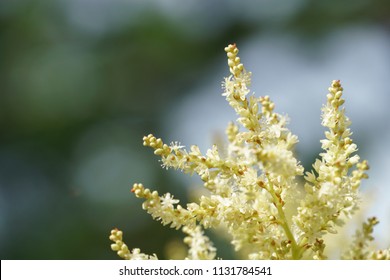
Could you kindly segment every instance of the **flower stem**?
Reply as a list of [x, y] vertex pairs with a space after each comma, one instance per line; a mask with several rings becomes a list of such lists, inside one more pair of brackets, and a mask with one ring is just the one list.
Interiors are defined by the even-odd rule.
[[280, 220], [280, 224], [285, 232], [286, 235], [289, 241], [291, 241], [292, 258], [295, 260], [298, 260], [302, 258], [302, 252], [297, 243], [291, 231], [286, 217], [283, 209], [283, 205], [281, 200], [275, 193], [272, 185], [271, 184], [269, 191], [274, 201], [274, 205], [276, 206], [279, 216]]

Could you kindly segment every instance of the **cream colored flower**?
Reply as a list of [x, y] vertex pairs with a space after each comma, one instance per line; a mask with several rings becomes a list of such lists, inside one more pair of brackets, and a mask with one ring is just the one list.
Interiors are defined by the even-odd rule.
[[[182, 229], [187, 236], [184, 241], [189, 247], [187, 259], [216, 259], [216, 249], [204, 232], [203, 228], [215, 228], [222, 226], [231, 239], [231, 243], [240, 256], [249, 259], [326, 259], [324, 249], [326, 245], [323, 239], [324, 234], [337, 233], [336, 226], [341, 226], [354, 212], [358, 208], [360, 200], [358, 190], [362, 179], [367, 178], [368, 164], [357, 155], [357, 146], [351, 138], [350, 121], [345, 114], [343, 92], [340, 81], [336, 80], [331, 83], [326, 104], [322, 109], [322, 125], [326, 127], [325, 139], [321, 140], [322, 152], [313, 164], [313, 170], [305, 172], [294, 154], [294, 148], [299, 139], [287, 128], [288, 118], [275, 112], [275, 105], [269, 96], [256, 98], [250, 91], [251, 73], [247, 71], [238, 56], [238, 47], [234, 43], [225, 48], [227, 55], [230, 74], [223, 82], [223, 95], [237, 114], [237, 123], [230, 122], [226, 129], [227, 140], [226, 149], [214, 145], [203, 155], [197, 145], [191, 145], [188, 151], [176, 141], [167, 146], [161, 139], [151, 134], [143, 138], [143, 144], [153, 149], [155, 155], [161, 157], [162, 167], [178, 169], [185, 173], [199, 176], [209, 193], [199, 197], [198, 201], [181, 206], [171, 193], [161, 195], [156, 191], [152, 191], [141, 184], [134, 184], [132, 190], [136, 197], [144, 200], [142, 207], [156, 220], [175, 229]], [[348, 251], [344, 253], [344, 258], [389, 259], [389, 250], [370, 250], [367, 245], [372, 239], [372, 227], [378, 222], [371, 218], [355, 236], [355, 240]], [[113, 243], [111, 247], [123, 259], [156, 259], [155, 255], [151, 256], [141, 253], [139, 249], [129, 250], [122, 240], [122, 232], [114, 228], [110, 236]]]

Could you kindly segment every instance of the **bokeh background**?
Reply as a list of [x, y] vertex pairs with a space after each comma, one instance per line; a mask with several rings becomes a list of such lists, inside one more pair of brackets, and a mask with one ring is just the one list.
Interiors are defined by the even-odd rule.
[[[365, 216], [375, 214], [381, 221], [375, 235], [380, 248], [390, 245], [390, 124], [390, 1], [378, 0], [320, 1], [310, 0], [262, 1], [132, 0], [1, 0], [0, 6], [0, 259], [118, 259], [110, 249], [108, 237], [111, 228], [117, 227], [125, 231], [125, 240], [130, 247], [138, 247], [147, 253], [157, 253], [161, 259], [171, 257], [169, 251], [183, 236], [180, 232], [162, 226], [141, 209], [141, 203], [129, 191], [134, 182], [142, 182], [146, 186], [164, 192], [171, 192], [185, 204], [200, 182], [197, 178], [188, 178], [175, 171], [163, 169], [151, 150], [142, 146], [142, 137], [151, 132], [168, 142], [179, 141], [184, 145], [198, 144], [203, 152], [222, 135], [227, 122], [235, 119], [234, 113], [221, 96], [221, 80], [229, 73], [223, 48], [234, 41], [239, 45], [241, 58], [247, 68], [253, 72], [253, 89], [257, 95], [270, 95], [275, 102], [277, 112], [288, 114], [291, 120], [290, 128], [300, 138], [296, 153], [307, 169], [319, 153], [323, 130], [320, 124], [320, 109], [326, 98], [327, 89], [332, 79], [341, 79], [345, 90], [347, 114], [353, 121], [354, 140], [359, 144], [361, 158], [368, 159], [371, 165], [370, 180], [364, 182], [362, 190], [370, 200]], [[219, 257], [232, 258], [227, 242], [210, 234], [220, 248]]]

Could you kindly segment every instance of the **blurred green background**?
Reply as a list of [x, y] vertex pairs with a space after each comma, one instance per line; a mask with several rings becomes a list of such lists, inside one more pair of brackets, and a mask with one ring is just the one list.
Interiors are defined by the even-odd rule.
[[[206, 142], [213, 138], [212, 133], [201, 133], [185, 120], [202, 122], [201, 113], [212, 119], [218, 117], [194, 101], [207, 84], [213, 84], [216, 91], [206, 93], [214, 96], [225, 106], [219, 87], [223, 76], [228, 74], [223, 48], [234, 41], [256, 51], [256, 42], [267, 42], [267, 38], [285, 38], [277, 47], [282, 50], [289, 47], [289, 42], [301, 42], [297, 52], [288, 55], [304, 56], [313, 65], [327, 65], [325, 58], [332, 54], [322, 48], [327, 38], [343, 30], [365, 43], [365, 37], [355, 30], [370, 28], [368, 34], [378, 34], [372, 46], [379, 46], [383, 52], [366, 49], [371, 65], [366, 64], [365, 54], [352, 54], [351, 59], [368, 79], [372, 75], [381, 79], [384, 86], [362, 85], [366, 94], [372, 90], [382, 98], [380, 102], [355, 101], [362, 106], [350, 112], [363, 120], [363, 126], [354, 128], [356, 139], [364, 156], [370, 158], [369, 142], [384, 148], [377, 153], [389, 156], [389, 150], [382, 141], [390, 140], [388, 126], [390, 44], [390, 2], [377, 0], [322, 1], [306, 0], [278, 1], [190, 1], [168, 0], [153, 1], [107, 0], [20, 1], [2, 0], [0, 5], [0, 259], [118, 259], [110, 249], [108, 237], [111, 228], [117, 227], [124, 231], [127, 244], [131, 247], [139, 247], [145, 253], [157, 253], [160, 258], [168, 258], [166, 247], [182, 237], [182, 233], [162, 226], [141, 209], [142, 201], [135, 199], [129, 191], [134, 182], [142, 182], [146, 186], [164, 192], [170, 191], [184, 203], [188, 200], [188, 189], [183, 178], [161, 168], [152, 151], [142, 146], [142, 136], [152, 133], [169, 141], [179, 140], [188, 146], [201, 136]], [[319, 115], [329, 81], [338, 78], [327, 73], [314, 81], [321, 98], [313, 116], [303, 116], [315, 121], [321, 134]], [[321, 147], [316, 139], [312, 146], [297, 147], [303, 154], [301, 159], [307, 168]], [[263, 70], [265, 77], [273, 63], [282, 65], [289, 59], [274, 55], [268, 63], [257, 62], [259, 85]], [[267, 88], [266, 79], [263, 90], [255, 86], [256, 95], [273, 94], [271, 79]], [[303, 90], [312, 79], [302, 76], [300, 81], [295, 81], [295, 90]], [[372, 158], [384, 175], [389, 170], [390, 162], [380, 163], [381, 158]], [[242, 59], [249, 70], [257, 54], [246, 56], [242, 49]], [[274, 46], [265, 44], [260, 55], [271, 56]], [[285, 101], [298, 109], [304, 103], [297, 96], [296, 103]], [[221, 249], [218, 256], [230, 258], [229, 249]], [[271, 74], [281, 82], [288, 77], [276, 72]], [[371, 110], [378, 113], [378, 118], [370, 123]], [[189, 132], [180, 139], [181, 127], [187, 127]], [[298, 130], [306, 125], [292, 118]], [[185, 104], [192, 104], [195, 112], [192, 116]], [[228, 247], [224, 241], [213, 240], [224, 248]], [[350, 84], [365, 80], [351, 77]], [[290, 113], [280, 100], [282, 112]], [[373, 53], [378, 55], [378, 62], [370, 58]], [[291, 68], [291, 80], [297, 73]], [[235, 119], [231, 112], [225, 119]], [[214, 99], [205, 102], [214, 106]], [[214, 129], [223, 132], [224, 126]], [[384, 197], [389, 201], [389, 191]]]

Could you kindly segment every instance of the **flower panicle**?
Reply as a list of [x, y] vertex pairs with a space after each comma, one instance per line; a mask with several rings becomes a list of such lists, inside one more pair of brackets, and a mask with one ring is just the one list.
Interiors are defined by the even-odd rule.
[[[306, 196], [298, 210], [298, 214], [294, 218], [303, 235], [310, 240], [312, 248], [316, 248], [314, 244], [316, 240], [320, 240], [325, 233], [336, 233], [336, 226], [344, 223], [344, 218], [350, 216], [357, 210], [359, 201], [358, 192], [358, 188], [361, 183], [361, 179], [367, 178], [365, 171], [369, 169], [367, 161], [360, 162], [360, 158], [357, 154], [353, 155], [357, 150], [357, 146], [351, 138], [352, 133], [349, 127], [351, 123], [349, 119], [345, 114], [345, 109], [341, 106], [346, 102], [343, 98], [343, 89], [339, 80], [333, 80], [328, 90], [326, 105], [322, 109], [322, 126], [329, 128], [325, 133], [326, 138], [321, 141], [324, 152], [320, 154], [321, 158], [316, 160], [313, 166], [314, 170], [310, 172], [306, 172], [306, 185], [305, 183]], [[322, 249], [317, 247], [316, 255], [322, 255]]]
[[342, 257], [343, 259], [364, 260], [390, 260], [390, 250], [381, 250], [373, 251], [371, 247], [372, 247], [372, 242], [374, 239], [373, 234], [374, 228], [379, 222], [376, 217], [372, 217], [367, 219], [367, 221], [363, 223], [361, 229], [356, 231], [355, 235], [350, 247], [347, 251], [343, 253]]
[[[250, 95], [251, 73], [246, 70], [238, 55], [239, 51], [235, 43], [225, 47], [230, 74], [223, 82], [223, 95], [238, 116], [236, 122], [230, 122], [226, 129], [227, 145], [214, 145], [203, 155], [198, 146], [194, 145], [187, 149], [178, 142], [165, 144], [162, 139], [150, 134], [143, 138], [143, 145], [152, 148], [155, 154], [161, 158], [162, 167], [177, 169], [190, 175], [197, 174], [208, 191], [208, 195], [202, 195], [198, 201], [181, 206], [178, 199], [169, 193], [160, 194], [145, 187], [141, 184], [134, 184], [131, 190], [137, 198], [143, 199], [142, 207], [156, 220], [175, 229], [181, 229], [187, 236], [183, 242], [189, 246], [187, 259], [216, 259], [216, 250], [209, 238], [204, 235], [203, 229], [222, 227], [231, 237], [231, 242], [235, 250], [250, 259], [299, 259], [303, 258], [326, 259], [324, 235], [328, 233], [336, 233], [336, 226], [340, 226], [358, 207], [358, 190], [362, 180], [367, 178], [368, 163], [356, 154], [357, 146], [351, 138], [350, 121], [345, 114], [343, 94], [343, 89], [339, 80], [333, 80], [328, 90], [326, 105], [322, 109], [322, 125], [327, 128], [325, 139], [321, 140], [323, 151], [313, 165], [313, 171], [305, 173], [304, 193], [300, 194], [299, 177], [304, 175], [303, 168], [295, 157], [293, 150], [299, 138], [291, 133], [287, 126], [289, 118], [275, 112], [275, 105], [269, 96], [257, 97]], [[114, 229], [109, 237], [113, 242], [112, 249], [125, 259], [150, 258], [155, 257], [143, 254], [137, 249], [129, 250], [122, 240], [122, 232]], [[355, 244], [372, 238], [372, 229], [376, 222], [374, 218], [364, 225], [362, 233], [357, 233]], [[375, 259], [389, 259], [389, 250], [379, 250], [363, 257]], [[359, 253], [356, 246], [346, 256], [352, 258], [364, 252], [366, 247], [360, 249]]]
[[139, 248], [135, 248], [131, 251], [129, 250], [127, 245], [123, 242], [122, 237], [123, 239], [123, 232], [116, 228], [112, 230], [110, 235], [109, 238], [113, 243], [111, 245], [111, 249], [116, 252], [117, 252], [118, 256], [126, 260], [157, 260], [157, 256], [155, 254], [151, 255], [149, 255], [142, 253], [141, 252]]
[[141, 198], [145, 200], [142, 205], [142, 208], [148, 212], [153, 218], [153, 219], [160, 220], [163, 225], [168, 225], [172, 228], [178, 229], [185, 225], [193, 227], [195, 222], [195, 218], [191, 218], [192, 215], [189, 210], [186, 209], [179, 205], [178, 206], [179, 200], [174, 198], [169, 192], [161, 196], [160, 197], [158, 191], [152, 191], [141, 184], [136, 183], [131, 190], [137, 198]]

